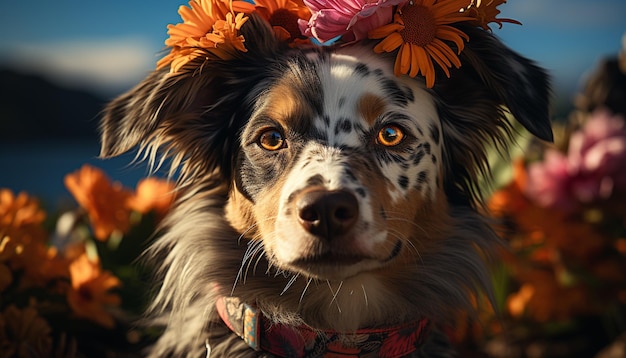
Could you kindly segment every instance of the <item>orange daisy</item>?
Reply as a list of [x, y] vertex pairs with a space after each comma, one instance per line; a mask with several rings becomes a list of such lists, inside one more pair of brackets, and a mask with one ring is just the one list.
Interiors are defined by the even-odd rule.
[[[435, 80], [434, 60], [449, 78], [449, 69], [453, 66], [459, 68], [461, 63], [458, 57], [464, 47], [464, 40], [469, 42], [469, 37], [463, 32], [448, 24], [471, 20], [466, 13], [459, 11], [468, 7], [470, 0], [414, 0], [397, 9], [392, 23], [369, 32], [369, 39], [384, 39], [373, 48], [376, 53], [398, 51], [393, 72], [398, 76], [405, 74], [414, 77], [421, 73], [425, 77], [427, 87], [433, 88]], [[455, 54], [452, 48], [444, 41], [451, 41], [456, 45], [457, 53]]]
[[130, 209], [127, 205], [127, 202], [132, 195], [132, 192], [125, 188], [118, 182], [112, 183], [103, 171], [97, 168], [85, 164], [81, 169], [67, 175], [64, 180], [67, 188], [72, 194], [81, 207], [87, 211], [91, 223], [94, 230], [94, 234], [97, 239], [104, 241], [113, 233], [117, 231], [124, 233], [130, 228]]
[[109, 291], [121, 286], [121, 281], [108, 271], [102, 271], [99, 261], [91, 261], [85, 253], [71, 263], [69, 268], [71, 277], [71, 288], [67, 294], [67, 299], [70, 306], [77, 316], [91, 320], [107, 328], [113, 328], [114, 324], [114, 318], [106, 309], [107, 306], [118, 306], [121, 302], [121, 298], [116, 294]]
[[140, 180], [137, 186], [136, 193], [128, 202], [129, 207], [143, 214], [147, 213], [151, 211], [155, 211], [159, 217], [163, 217], [169, 210], [175, 198], [175, 188], [172, 182], [151, 177]]
[[303, 36], [298, 25], [298, 20], [301, 19], [307, 21], [311, 18], [311, 12], [304, 4], [302, 0], [256, 0], [256, 12], [272, 26], [277, 37], [282, 41], [306, 40], [306, 36]]
[[504, 22], [521, 25], [520, 22], [512, 19], [502, 18], [497, 18], [501, 11], [496, 8], [500, 5], [507, 2], [506, 0], [474, 0], [468, 9], [468, 15], [476, 19], [472, 22], [486, 30], [491, 30], [488, 24], [494, 22], [498, 24], [501, 29]]
[[0, 262], [6, 263], [10, 268], [15, 269], [29, 268], [33, 267], [33, 263], [40, 264], [39, 258], [32, 262], [28, 261], [32, 253], [39, 253], [45, 250], [48, 235], [43, 226], [46, 215], [44, 211], [39, 205], [38, 201], [24, 192], [15, 195], [10, 189], [0, 189]]
[[[169, 38], [165, 41], [165, 45], [171, 48], [171, 52], [157, 63], [157, 70], [170, 64], [172, 73], [179, 71], [184, 65], [196, 58], [205, 55], [209, 51], [220, 58], [225, 59], [232, 57], [231, 52], [234, 49], [245, 52], [244, 41], [243, 37], [236, 35], [240, 28], [248, 19], [241, 14], [254, 11], [254, 6], [244, 1], [214, 0], [190, 0], [189, 7], [180, 5], [179, 14], [184, 22], [174, 25], [168, 25], [168, 32]], [[233, 11], [240, 12], [235, 17]]]

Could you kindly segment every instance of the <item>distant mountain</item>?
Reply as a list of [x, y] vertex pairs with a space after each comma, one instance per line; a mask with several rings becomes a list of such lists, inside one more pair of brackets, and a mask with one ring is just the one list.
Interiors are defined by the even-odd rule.
[[61, 87], [42, 77], [37, 75], [26, 74], [7, 69], [0, 69], [0, 142], [4, 143], [14, 141], [44, 139], [74, 139], [95, 138], [97, 134], [98, 115], [107, 101], [94, 94], [86, 91]]

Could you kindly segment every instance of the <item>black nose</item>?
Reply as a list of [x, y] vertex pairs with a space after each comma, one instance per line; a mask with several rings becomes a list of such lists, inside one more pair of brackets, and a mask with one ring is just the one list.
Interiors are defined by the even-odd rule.
[[316, 236], [330, 240], [335, 237], [345, 234], [350, 231], [357, 221], [359, 212], [358, 207], [358, 202], [355, 196], [349, 192], [345, 191], [336, 191], [317, 190], [302, 193], [297, 200], [296, 205], [299, 222], [306, 230]]

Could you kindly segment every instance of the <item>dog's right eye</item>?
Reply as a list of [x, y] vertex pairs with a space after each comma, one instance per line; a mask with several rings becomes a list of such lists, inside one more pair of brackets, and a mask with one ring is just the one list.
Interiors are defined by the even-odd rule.
[[285, 147], [285, 141], [282, 134], [277, 129], [272, 128], [266, 130], [261, 133], [258, 140], [258, 144], [263, 148], [270, 151], [275, 151], [281, 149]]

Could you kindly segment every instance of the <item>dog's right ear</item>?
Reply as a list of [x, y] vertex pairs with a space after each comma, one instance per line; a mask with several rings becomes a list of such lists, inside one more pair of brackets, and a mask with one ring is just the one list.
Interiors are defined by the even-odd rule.
[[[228, 173], [233, 161], [233, 143], [240, 128], [247, 119], [250, 109], [247, 103], [254, 86], [267, 76], [268, 64], [277, 59], [284, 46], [275, 37], [274, 33], [267, 23], [255, 14], [250, 14], [248, 22], [240, 29], [248, 52], [237, 51], [231, 59], [223, 60], [208, 51], [205, 56], [197, 57], [175, 73], [170, 73], [169, 67], [155, 71], [134, 88], [113, 101], [106, 107], [100, 124], [101, 142], [101, 157], [106, 158], [119, 155], [136, 147], [155, 163], [157, 156], [169, 157], [172, 161], [173, 170], [180, 170], [180, 174], [190, 176], [213, 171], [220, 166], [226, 166], [224, 173]], [[183, 167], [175, 169], [179, 164]]]
[[177, 87], [177, 81], [185, 75], [173, 76], [169, 74], [169, 67], [152, 73], [133, 89], [110, 102], [106, 107], [100, 124], [101, 144], [101, 158], [108, 158], [122, 154], [130, 150], [148, 137], [154, 131], [164, 114], [159, 108], [161, 104], [167, 106], [166, 111], [173, 106], [166, 101], [167, 89], [173, 89]]

